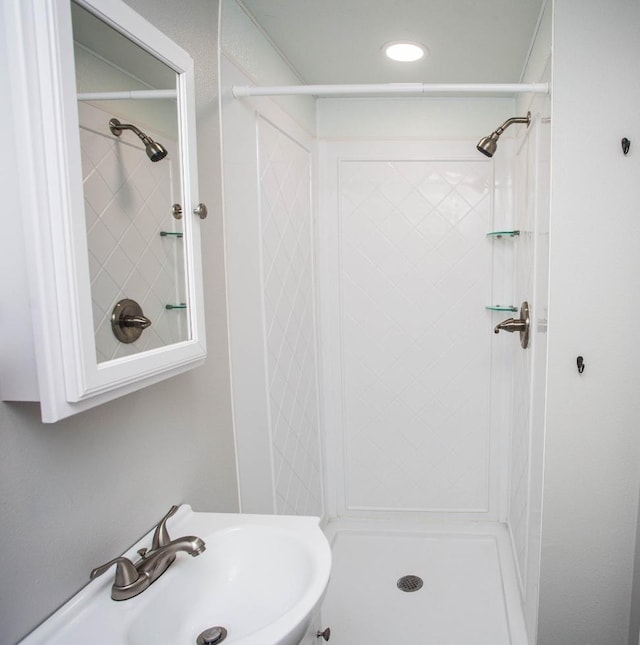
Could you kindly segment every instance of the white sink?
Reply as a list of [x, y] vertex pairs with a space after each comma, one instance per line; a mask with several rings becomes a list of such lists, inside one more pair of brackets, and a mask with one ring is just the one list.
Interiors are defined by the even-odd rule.
[[[109, 572], [86, 587], [21, 643], [29, 645], [194, 645], [199, 634], [210, 627], [219, 626], [228, 630], [224, 645], [299, 645], [326, 590], [331, 566], [330, 548], [316, 518], [305, 517], [206, 513], [193, 512], [189, 506], [182, 506], [167, 526], [172, 538], [194, 534], [206, 541], [206, 551], [194, 558], [180, 552], [169, 570], [140, 595], [128, 600], [116, 602], [109, 597], [114, 572]], [[133, 559], [138, 548], [151, 544], [151, 532], [124, 555]]]

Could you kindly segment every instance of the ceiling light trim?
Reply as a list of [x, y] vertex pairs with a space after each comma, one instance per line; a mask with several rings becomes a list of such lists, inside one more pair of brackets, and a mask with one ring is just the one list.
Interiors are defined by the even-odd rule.
[[405, 63], [416, 62], [425, 58], [428, 54], [428, 49], [421, 43], [414, 41], [391, 41], [382, 46], [382, 50], [386, 57], [393, 61]]

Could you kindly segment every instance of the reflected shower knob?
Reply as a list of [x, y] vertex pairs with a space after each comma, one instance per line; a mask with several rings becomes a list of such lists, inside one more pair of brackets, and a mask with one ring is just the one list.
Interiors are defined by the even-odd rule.
[[112, 330], [117, 339], [123, 343], [130, 343], [134, 342], [141, 336], [142, 332], [152, 324], [151, 320], [144, 316], [142, 309], [136, 301], [129, 299], [121, 299], [115, 306], [112, 312], [111, 321]]
[[203, 203], [199, 203], [197, 207], [193, 209], [193, 213], [199, 217], [200, 219], [204, 219], [206, 218], [208, 214], [208, 210], [205, 204]]

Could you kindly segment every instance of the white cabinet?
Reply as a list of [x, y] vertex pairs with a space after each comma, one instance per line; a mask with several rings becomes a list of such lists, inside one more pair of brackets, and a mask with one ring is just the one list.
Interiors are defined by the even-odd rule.
[[[1, 244], [3, 300], [0, 312], [0, 388], [3, 400], [40, 401], [43, 421], [50, 423], [202, 364], [206, 354], [199, 230], [207, 211], [198, 203], [193, 62], [188, 54], [120, 0], [5, 0], [2, 6], [3, 45], [1, 67], [9, 72], [10, 98], [0, 113], [5, 125], [6, 153], [13, 158], [1, 180], [10, 210]], [[138, 302], [145, 318], [136, 317], [136, 311], [116, 306], [124, 300]]]

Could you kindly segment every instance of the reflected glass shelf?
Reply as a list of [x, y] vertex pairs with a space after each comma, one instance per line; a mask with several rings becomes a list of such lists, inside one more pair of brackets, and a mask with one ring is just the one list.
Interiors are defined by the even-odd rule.
[[485, 309], [488, 310], [492, 311], [509, 312], [517, 312], [518, 308], [514, 306], [492, 305], [490, 306], [486, 306]]
[[184, 309], [188, 308], [186, 303], [181, 303], [179, 304], [167, 304], [165, 305], [165, 309], [169, 310], [180, 309]]
[[507, 230], [505, 231], [492, 231], [487, 233], [486, 236], [494, 238], [511, 237], [516, 237], [520, 235], [520, 230]]

